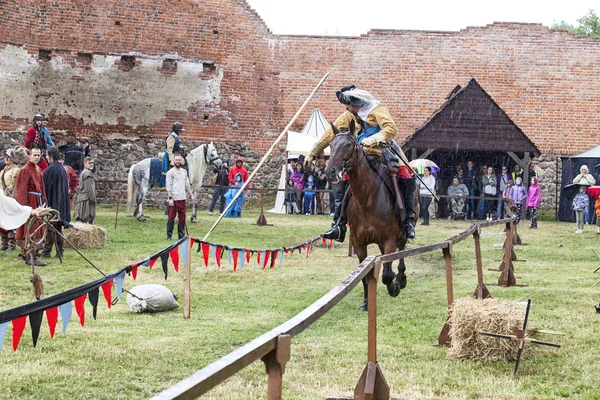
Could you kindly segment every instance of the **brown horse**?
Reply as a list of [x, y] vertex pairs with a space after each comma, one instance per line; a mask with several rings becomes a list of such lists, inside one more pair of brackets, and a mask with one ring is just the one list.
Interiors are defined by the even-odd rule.
[[[361, 263], [367, 256], [367, 245], [376, 243], [383, 255], [404, 249], [408, 239], [403, 236], [399, 224], [399, 217], [395, 199], [390, 188], [379, 174], [372, 169], [366, 155], [352, 133], [353, 127], [347, 132], [340, 133], [338, 129], [332, 125], [336, 137], [330, 144], [330, 158], [325, 172], [335, 182], [345, 171], [348, 175], [351, 194], [346, 213], [350, 228], [350, 240], [356, 254]], [[394, 297], [406, 286], [405, 263], [401, 258], [398, 268], [398, 274], [394, 274], [391, 263], [384, 263], [382, 281], [387, 287], [389, 294]], [[367, 281], [363, 278], [364, 302], [360, 310], [364, 311], [368, 308], [367, 299]]]

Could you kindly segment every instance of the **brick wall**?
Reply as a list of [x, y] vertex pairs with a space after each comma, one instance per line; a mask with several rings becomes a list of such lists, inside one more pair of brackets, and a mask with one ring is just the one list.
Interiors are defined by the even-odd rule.
[[570, 154], [581, 152], [599, 143], [600, 112], [600, 38], [577, 37], [565, 32], [552, 31], [537, 24], [497, 24], [450, 33], [434, 32], [376, 30], [360, 37], [273, 36], [257, 14], [243, 0], [69, 1], [63, 0], [3, 1], [4, 13], [0, 28], [0, 87], [5, 95], [0, 101], [0, 130], [24, 130], [34, 112], [51, 113], [51, 128], [69, 130], [82, 135], [113, 135], [163, 138], [174, 120], [183, 121], [188, 140], [240, 141], [259, 152], [265, 151], [325, 72], [332, 69], [331, 76], [293, 127], [298, 131], [308, 118], [313, 107], [318, 107], [328, 119], [334, 119], [342, 109], [332, 93], [341, 86], [352, 82], [371, 91], [389, 107], [399, 127], [398, 140], [403, 139], [425, 121], [457, 84], [465, 85], [473, 76], [545, 154]]

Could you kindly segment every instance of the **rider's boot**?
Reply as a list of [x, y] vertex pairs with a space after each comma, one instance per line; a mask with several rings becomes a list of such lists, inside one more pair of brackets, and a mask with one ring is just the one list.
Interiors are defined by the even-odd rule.
[[350, 191], [348, 186], [344, 195], [342, 202], [339, 207], [340, 207], [339, 217], [337, 219], [334, 223], [331, 229], [324, 233], [322, 237], [326, 239], [333, 239], [339, 242], [343, 242], [345, 239], [347, 219], [346, 216], [346, 208], [348, 204], [350, 197]]
[[167, 240], [172, 240], [172, 235], [174, 227], [174, 220], [168, 220], [167, 223]]
[[406, 219], [401, 222], [401, 228], [406, 238], [411, 239], [415, 239], [415, 225], [414, 202], [414, 197], [416, 186], [415, 178], [400, 178], [398, 179], [400, 186], [402, 189], [403, 198], [406, 209]]
[[346, 230], [347, 221], [345, 217], [345, 213], [341, 213], [339, 218], [334, 224], [332, 228], [323, 234], [322, 237], [326, 239], [333, 239], [339, 242], [344, 242]]

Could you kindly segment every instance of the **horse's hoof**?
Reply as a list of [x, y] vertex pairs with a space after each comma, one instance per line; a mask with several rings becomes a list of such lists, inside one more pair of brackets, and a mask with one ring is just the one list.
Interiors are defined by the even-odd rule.
[[198, 223], [197, 218], [191, 218], [191, 223]]
[[392, 297], [396, 297], [399, 295], [400, 291], [400, 286], [395, 282], [393, 282], [387, 285], [388, 294]]
[[382, 276], [382, 282], [384, 285], [388, 285], [392, 282], [394, 278], [394, 274], [391, 269], [390, 267], [384, 267], [384, 270]]
[[140, 216], [136, 218], [138, 219], [138, 221], [142, 222], [146, 222], [147, 218], [144, 216]]
[[399, 275], [396, 276], [396, 281], [398, 284], [400, 289], [404, 289], [406, 287], [407, 283], [407, 279], [406, 275], [399, 277]]
[[368, 303], [365, 301], [361, 306], [359, 309], [360, 312], [367, 312], [368, 310]]

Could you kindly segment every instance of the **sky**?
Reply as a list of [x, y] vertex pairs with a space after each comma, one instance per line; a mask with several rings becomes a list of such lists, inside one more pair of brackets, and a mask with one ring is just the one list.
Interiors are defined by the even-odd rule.
[[496, 22], [521, 22], [540, 23], [548, 27], [563, 20], [571, 24], [577, 24], [577, 20], [588, 13], [590, 9], [600, 14], [600, 0], [545, 0], [505, 0], [493, 2], [482, 0], [339, 0], [246, 0], [251, 7], [256, 10], [274, 34], [327, 35], [356, 36], [367, 33], [371, 29], [458, 31], [469, 26], [483, 26]]

